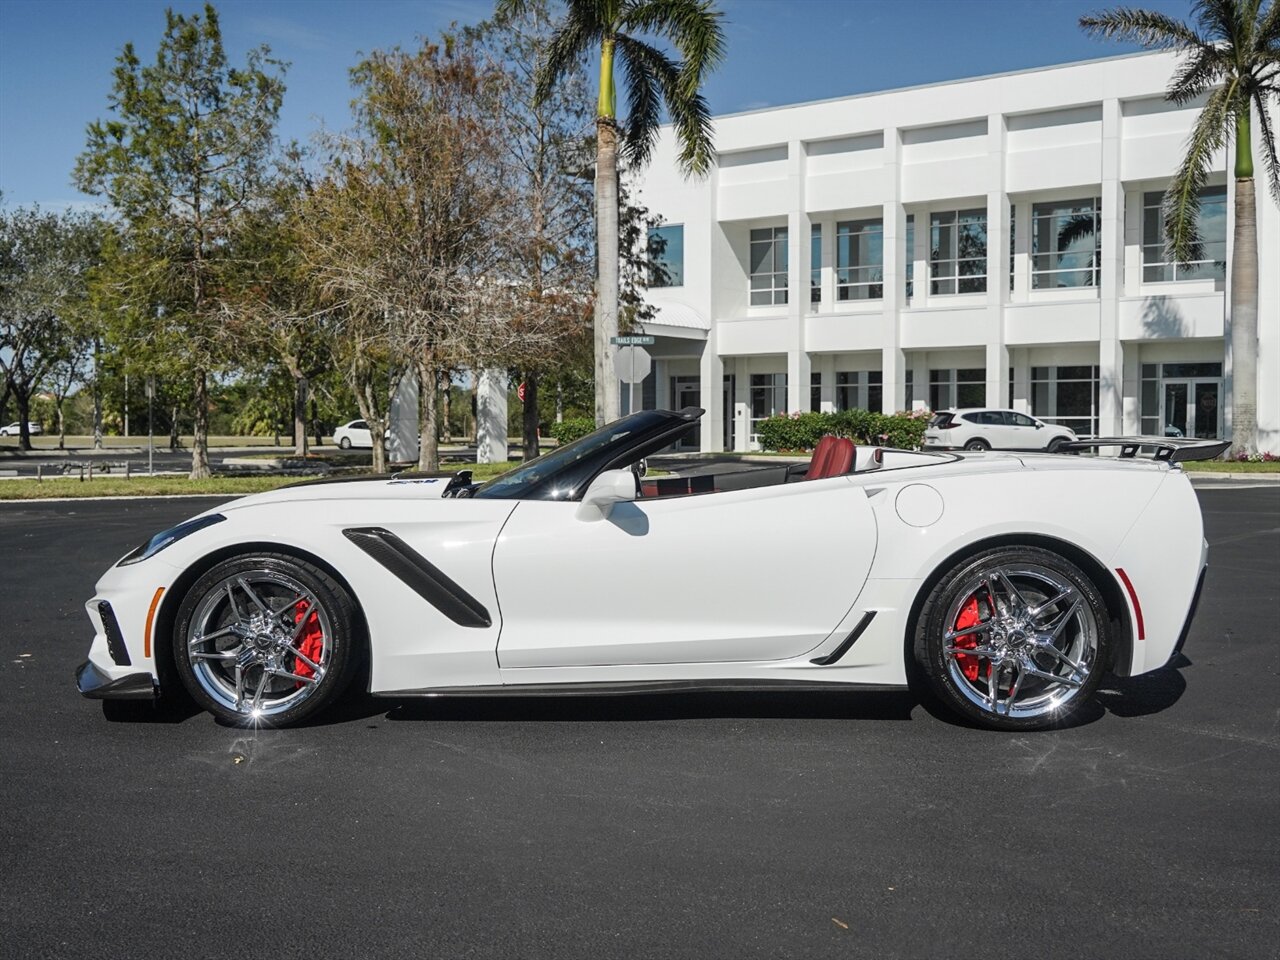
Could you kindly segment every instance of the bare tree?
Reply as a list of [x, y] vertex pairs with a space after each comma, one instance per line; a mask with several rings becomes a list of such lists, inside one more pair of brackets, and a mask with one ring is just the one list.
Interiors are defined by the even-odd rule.
[[[302, 233], [307, 262], [347, 319], [342, 336], [345, 351], [356, 350], [355, 343], [384, 357], [392, 391], [399, 371], [411, 372], [419, 379], [420, 470], [438, 469], [436, 390], [445, 372], [462, 364], [476, 369], [509, 349], [513, 338], [504, 311], [511, 295], [496, 269], [503, 252], [502, 238], [515, 213], [509, 204], [510, 186], [504, 181], [502, 127], [494, 119], [502, 86], [502, 71], [480, 59], [470, 39], [446, 36], [441, 46], [425, 41], [416, 52], [375, 52], [354, 69], [356, 128], [330, 143], [334, 159], [304, 205]], [[375, 402], [371, 365], [350, 353], [347, 369], [375, 438], [375, 458], [383, 424], [381, 401]]]

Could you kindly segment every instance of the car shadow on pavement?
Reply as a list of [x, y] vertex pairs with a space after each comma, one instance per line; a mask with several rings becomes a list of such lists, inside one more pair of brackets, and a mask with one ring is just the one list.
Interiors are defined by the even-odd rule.
[[368, 696], [352, 697], [316, 720], [316, 725], [347, 722], [381, 714], [390, 720], [404, 722], [442, 721], [503, 722], [633, 722], [710, 719], [776, 719], [909, 720], [920, 699], [906, 691], [870, 691], [862, 693], [816, 691], [803, 693], [751, 692], [700, 692], [606, 695], [529, 696], [444, 696], [390, 700]]

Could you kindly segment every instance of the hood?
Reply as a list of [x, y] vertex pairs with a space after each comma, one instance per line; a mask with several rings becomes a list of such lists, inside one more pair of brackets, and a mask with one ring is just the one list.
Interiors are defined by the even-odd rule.
[[367, 500], [372, 499], [399, 499], [410, 500], [441, 499], [452, 475], [447, 474], [438, 476], [395, 476], [371, 475], [304, 481], [274, 490], [244, 497], [216, 508], [216, 512], [220, 512], [271, 503]]

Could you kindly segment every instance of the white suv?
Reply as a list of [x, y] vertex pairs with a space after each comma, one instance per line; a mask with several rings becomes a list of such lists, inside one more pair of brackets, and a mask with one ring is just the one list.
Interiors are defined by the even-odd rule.
[[[16, 437], [20, 435], [20, 422], [15, 422], [6, 426], [0, 426], [0, 436], [12, 436]], [[29, 436], [38, 436], [42, 434], [42, 428], [38, 422], [28, 421], [28, 432]]]
[[1016, 411], [992, 409], [957, 409], [938, 411], [930, 421], [924, 436], [924, 449], [962, 449], [979, 451], [992, 449], [1056, 451], [1063, 443], [1077, 439], [1076, 434], [1068, 428], [1046, 422]]

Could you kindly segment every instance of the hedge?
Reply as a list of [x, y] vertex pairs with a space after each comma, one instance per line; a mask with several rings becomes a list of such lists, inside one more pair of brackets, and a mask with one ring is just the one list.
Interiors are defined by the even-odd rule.
[[552, 423], [548, 429], [548, 433], [560, 444], [565, 444], [576, 440], [594, 431], [596, 427], [594, 420], [589, 418], [568, 418], [561, 421]]
[[919, 449], [931, 414], [927, 410], [908, 413], [882, 414], [858, 409], [836, 412], [806, 412], [770, 417], [758, 423], [758, 434], [762, 449], [771, 451], [812, 450], [821, 437], [828, 434], [852, 439], [856, 444], [904, 449]]

